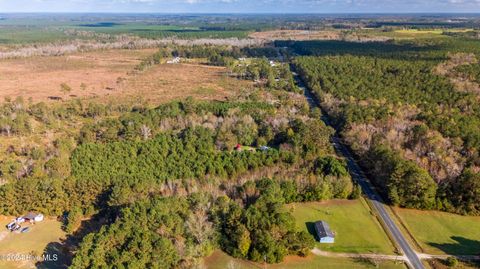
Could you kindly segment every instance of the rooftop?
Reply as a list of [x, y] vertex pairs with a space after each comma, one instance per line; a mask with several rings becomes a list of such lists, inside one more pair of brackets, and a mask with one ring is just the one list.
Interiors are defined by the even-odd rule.
[[315, 223], [315, 229], [317, 233], [320, 238], [326, 237], [330, 237], [334, 238], [335, 237], [333, 233], [330, 229], [329, 224], [324, 221], [319, 221]]

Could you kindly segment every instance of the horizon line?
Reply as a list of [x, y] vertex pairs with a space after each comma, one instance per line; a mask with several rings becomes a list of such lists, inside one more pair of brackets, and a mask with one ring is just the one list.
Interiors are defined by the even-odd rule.
[[108, 14], [131, 15], [140, 14], [163, 15], [189, 14], [198, 15], [229, 15], [233, 14], [238, 15], [305, 15], [423, 15], [470, 15], [480, 15], [480, 12], [465, 12], [467, 11], [457, 12], [453, 11], [447, 12], [442, 11], [434, 12], [416, 11], [408, 12], [363, 12], [359, 11], [343, 12], [166, 12], [136, 11], [134, 12], [120, 11], [53, 11], [1, 11], [0, 14]]

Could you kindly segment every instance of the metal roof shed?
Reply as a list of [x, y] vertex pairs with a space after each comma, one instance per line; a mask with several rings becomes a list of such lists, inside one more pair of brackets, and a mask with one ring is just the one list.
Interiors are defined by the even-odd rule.
[[335, 236], [331, 230], [327, 222], [323, 221], [317, 221], [315, 224], [315, 230], [317, 234], [319, 242], [322, 243], [334, 243], [335, 237]]

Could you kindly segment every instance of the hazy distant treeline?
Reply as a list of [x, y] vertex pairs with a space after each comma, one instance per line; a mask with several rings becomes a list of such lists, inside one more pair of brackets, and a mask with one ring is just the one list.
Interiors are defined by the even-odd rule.
[[258, 46], [264, 44], [265, 41], [254, 39], [242, 39], [234, 38], [220, 39], [206, 38], [189, 40], [172, 38], [155, 40], [151, 39], [144, 39], [127, 36], [119, 36], [116, 40], [109, 42], [78, 40], [48, 44], [39, 46], [37, 45], [31, 45], [6, 51], [0, 52], [0, 59], [21, 58], [36, 56], [58, 56], [76, 52], [97, 50], [116, 49], [137, 49], [154, 48], [160, 46], [172, 44], [185, 46], [202, 45], [238, 46], [239, 47]]

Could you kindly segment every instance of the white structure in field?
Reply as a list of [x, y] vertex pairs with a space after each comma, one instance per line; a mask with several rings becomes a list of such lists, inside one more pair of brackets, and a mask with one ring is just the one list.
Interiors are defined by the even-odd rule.
[[44, 215], [42, 214], [32, 212], [28, 212], [25, 216], [22, 217], [27, 221], [32, 222], [40, 222], [44, 220]]
[[180, 63], [181, 59], [180, 57], [175, 57], [174, 59], [170, 60], [167, 61], [167, 64], [176, 64]]

